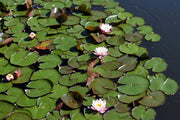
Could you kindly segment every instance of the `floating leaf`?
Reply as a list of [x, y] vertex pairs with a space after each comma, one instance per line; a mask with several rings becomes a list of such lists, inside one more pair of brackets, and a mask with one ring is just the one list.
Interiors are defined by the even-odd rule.
[[57, 70], [53, 69], [44, 69], [42, 70], [41, 70], [34, 72], [31, 78], [31, 80], [33, 80], [46, 79], [50, 81], [54, 84], [56, 84], [60, 78], [61, 76], [59, 72]]
[[8, 62], [9, 61], [4, 58], [2, 56], [0, 59], [1, 63], [0, 61], [0, 75], [5, 75], [15, 70], [16, 68], [16, 67], [9, 64]]
[[62, 96], [61, 97], [62, 101], [68, 106], [69, 106], [69, 107], [74, 109], [75, 108], [80, 108], [78, 107], [82, 106], [83, 98], [81, 94], [77, 92], [70, 92]]
[[74, 25], [79, 24], [80, 20], [80, 18], [76, 16], [71, 16], [69, 15], [66, 22], [62, 24], [65, 25]]
[[75, 33], [79, 32], [84, 28], [80, 25], [76, 25], [72, 27], [73, 28], [67, 29], [68, 34], [69, 33]]
[[37, 81], [32, 81], [28, 83], [27, 87], [31, 89], [25, 89], [25, 92], [27, 96], [32, 97], [38, 97], [46, 94], [50, 92], [52, 88], [51, 84], [46, 80], [35, 80]]
[[111, 45], [119, 46], [119, 45], [124, 43], [124, 38], [118, 35], [119, 36], [115, 36], [109, 37], [106, 41], [107, 43]]
[[95, 40], [95, 41], [99, 43], [102, 42], [108, 38], [103, 34], [96, 34], [92, 33], [90, 34]]
[[95, 94], [105, 94], [109, 92], [109, 91], [114, 89], [115, 88], [115, 84], [110, 80], [105, 78], [97, 78], [95, 79], [90, 83], [89, 88], [92, 88]]
[[100, 24], [97, 22], [89, 21], [87, 22], [86, 22], [84, 26], [85, 26], [85, 28], [91, 31], [92, 31], [96, 30], [99, 26]]
[[156, 91], [152, 92], [148, 91], [147, 93], [147, 97], [146, 95], [142, 100], [139, 101], [140, 104], [151, 107], [156, 107], [161, 105], [165, 102], [165, 98], [166, 98], [164, 94], [160, 91]]
[[33, 71], [31, 68], [27, 67], [23, 67], [18, 69], [21, 70], [21, 74], [17, 79], [13, 80], [13, 83], [16, 84], [24, 83], [29, 82], [31, 75]]
[[13, 83], [12, 85], [12, 82], [0, 82], [0, 93], [5, 91], [12, 87]]
[[82, 96], [86, 96], [86, 95], [89, 90], [88, 88], [77, 85], [75, 86], [74, 86], [70, 88], [69, 87], [69, 91], [79, 92]]
[[132, 54], [137, 53], [139, 48], [138, 45], [137, 45], [133, 43], [129, 43], [125, 42], [124, 44], [120, 45], [119, 50], [120, 48], [120, 51], [125, 53], [128, 54]]
[[125, 104], [120, 102], [115, 105], [116, 112], [122, 113], [129, 112], [131, 108], [127, 105], [129, 104]]
[[15, 52], [12, 56], [11, 54], [10, 61], [11, 63], [16, 65], [23, 66], [27, 66], [32, 64], [35, 63], [39, 56], [38, 54], [34, 52], [30, 52], [25, 50], [21, 50], [17, 52]]
[[108, 17], [107, 16], [107, 14], [105, 12], [101, 11], [92, 11], [92, 15], [90, 16], [88, 20], [93, 21], [94, 21]]
[[123, 120], [123, 118], [127, 117], [131, 114], [129, 112], [121, 113], [116, 112], [116, 111], [117, 110], [113, 109], [108, 111], [104, 114], [104, 117], [103, 115], [104, 120], [117, 120], [122, 119]]
[[146, 69], [151, 69], [152, 67], [152, 71], [155, 72], [164, 72], [162, 71], [166, 70], [167, 66], [167, 64], [164, 59], [157, 57], [155, 57], [151, 59], [146, 62], [144, 66], [145, 66]]
[[144, 19], [140, 17], [132, 17], [126, 20], [127, 23], [132, 25], [133, 26], [139, 25], [140, 26], [144, 25], [145, 23]]
[[150, 41], [155, 42], [160, 41], [161, 37], [159, 34], [151, 33], [147, 34], [146, 33], [145, 39], [148, 40], [152, 40]]
[[72, 68], [69, 66], [63, 66], [59, 68], [59, 72], [62, 74], [69, 74], [73, 72]]
[[127, 19], [128, 18], [133, 17], [133, 14], [129, 12], [123, 12], [118, 14], [118, 18], [122, 19], [123, 20]]
[[[10, 112], [12, 112], [15, 107], [14, 105], [4, 101], [0, 101], [0, 111], [1, 115], [0, 113], [0, 119], [2, 119], [6, 117]], [[5, 108], [6, 108], [6, 109], [5, 110]]]
[[143, 35], [139, 34], [136, 32], [134, 33], [129, 33], [125, 35], [125, 40], [129, 41], [130, 42], [134, 42], [141, 41], [143, 39]]
[[37, 99], [28, 97], [24, 94], [17, 100], [16, 104], [19, 106], [24, 107], [29, 107], [37, 105], [36, 104]]
[[60, 119], [60, 116], [59, 111], [55, 110], [51, 113], [48, 113], [47, 115], [47, 119], [50, 120], [55, 120]]
[[123, 84], [119, 86], [118, 89], [120, 92], [130, 95], [137, 95], [142, 93], [147, 89], [149, 85], [149, 81], [145, 78], [137, 75], [128, 75], [124, 76], [118, 80], [118, 83], [121, 84]]
[[81, 120], [86, 120], [84, 116], [82, 116], [84, 115], [79, 112], [75, 112], [77, 113], [72, 114], [71, 120], [78, 120], [76, 119]]
[[41, 57], [38, 59], [38, 62], [42, 62], [41, 63], [39, 66], [39, 68], [44, 69], [49, 68], [53, 68], [57, 66], [59, 63], [59, 66], [62, 62], [62, 60], [58, 57], [60, 56], [54, 55], [45, 55]]
[[48, 3], [44, 4], [44, 8], [47, 9], [51, 10], [53, 6], [55, 6], [60, 9], [62, 9], [66, 6], [61, 2], [59, 1], [57, 2], [46, 2]]
[[68, 88], [64, 86], [62, 86], [58, 84], [53, 86], [53, 90], [50, 92], [52, 92], [50, 97], [55, 98], [59, 98], [63, 95], [67, 93], [68, 93]]
[[120, 57], [124, 54], [122, 53], [116, 48], [109, 48], [108, 51], [110, 54], [109, 55], [113, 57]]
[[82, 12], [88, 15], [91, 15], [91, 9], [89, 7], [87, 8], [86, 4], [81, 4], [78, 9], [79, 12]]
[[86, 119], [91, 120], [102, 120], [103, 118], [103, 116], [99, 113], [95, 113], [94, 115], [94, 111], [91, 109], [84, 108], [84, 114], [86, 118]]
[[35, 46], [37, 50], [38, 49], [43, 50], [50, 49], [46, 46], [50, 43], [51, 43], [53, 42], [48, 40], [46, 41], [40, 43], [42, 44]]
[[31, 116], [29, 116], [29, 115], [25, 113], [17, 112], [18, 113], [14, 113], [7, 118], [7, 120], [14, 120], [12, 119], [17, 120], [24, 120], [24, 119], [28, 120], [32, 120]]
[[108, 16], [105, 20], [105, 23], [109, 24], [110, 23], [117, 23], [122, 21], [119, 19], [118, 19], [117, 15], [110, 15], [112, 16]]
[[152, 27], [147, 25], [144, 25], [139, 27], [136, 29], [140, 31], [138, 31], [139, 33], [145, 35], [143, 34], [148, 34], [153, 32], [153, 28]]
[[135, 30], [134, 29], [131, 25], [127, 24], [120, 24], [119, 27], [122, 28], [125, 33], [126, 34], [131, 33]]

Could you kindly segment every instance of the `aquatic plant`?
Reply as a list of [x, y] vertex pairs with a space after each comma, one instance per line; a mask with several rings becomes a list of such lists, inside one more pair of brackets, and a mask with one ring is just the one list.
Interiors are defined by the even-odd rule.
[[[142, 41], [155, 42], [159, 41], [161, 38], [159, 34], [153, 32], [153, 28], [145, 23], [143, 18], [135, 16], [130, 12], [126, 12], [124, 8], [120, 7], [118, 2], [111, 0], [33, 0], [35, 1], [27, 0], [24, 4], [24, 0], [1, 0], [0, 5], [0, 75], [1, 79], [0, 84], [0, 119], [5, 119], [10, 120], [14, 119], [19, 120], [24, 119], [29, 120], [33, 119], [50, 120], [66, 119], [79, 120], [132, 120], [134, 119], [151, 120], [155, 119], [156, 113], [153, 108], [160, 106], [165, 103], [166, 95], [174, 95], [178, 89], [178, 85], [176, 81], [165, 76], [162, 72], [166, 70], [167, 64], [164, 59], [157, 57], [149, 58], [147, 49], [141, 46]], [[95, 6], [100, 7], [104, 11], [94, 10]]]

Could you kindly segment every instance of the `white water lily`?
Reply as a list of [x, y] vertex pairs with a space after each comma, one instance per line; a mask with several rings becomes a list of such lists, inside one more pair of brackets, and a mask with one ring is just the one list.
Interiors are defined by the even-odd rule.
[[94, 54], [100, 57], [98, 58], [100, 59], [104, 58], [102, 57], [109, 54], [108, 49], [109, 48], [103, 47], [99, 47], [95, 48], [94, 52], [95, 50]]
[[106, 108], [106, 100], [98, 99], [100, 100], [96, 99], [98, 100], [93, 100], [93, 102], [91, 108], [92, 109], [97, 111], [101, 113], [103, 113], [109, 108]]
[[36, 36], [37, 35], [33, 32], [32, 31], [29, 35], [29, 38], [34, 39]]
[[7, 74], [6, 76], [6, 80], [9, 81], [14, 80], [14, 76], [11, 74]]
[[111, 32], [111, 30], [112, 26], [108, 24], [102, 24], [104, 23], [100, 24], [99, 28], [101, 29], [102, 33], [106, 33]]

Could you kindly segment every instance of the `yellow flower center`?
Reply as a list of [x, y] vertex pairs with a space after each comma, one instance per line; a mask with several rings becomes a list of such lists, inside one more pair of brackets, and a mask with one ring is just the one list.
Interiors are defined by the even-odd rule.
[[98, 103], [97, 106], [100, 107], [103, 105], [100, 103]]
[[34, 36], [33, 32], [32, 34], [31, 32], [31, 36]]
[[11, 78], [11, 75], [8, 75], [9, 78]]

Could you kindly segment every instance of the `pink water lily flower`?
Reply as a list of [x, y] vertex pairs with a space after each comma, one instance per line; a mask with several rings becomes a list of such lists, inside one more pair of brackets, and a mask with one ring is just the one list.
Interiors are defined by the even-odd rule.
[[6, 80], [9, 81], [14, 80], [14, 76], [11, 74], [7, 74], [6, 76]]
[[111, 25], [102, 23], [103, 24], [100, 24], [99, 28], [101, 29], [102, 33], [107, 33], [111, 32], [112, 25], [111, 27]]
[[109, 54], [108, 49], [109, 48], [103, 47], [97, 47], [96, 49], [95, 47], [94, 54], [100, 57], [98, 58], [101, 59], [102, 59], [104, 55], [105, 56]]
[[29, 38], [34, 39], [36, 36], [37, 35], [33, 32], [32, 31], [29, 35]]
[[96, 99], [98, 100], [93, 100], [92, 106], [90, 108], [97, 111], [101, 113], [103, 113], [109, 108], [106, 108], [106, 100], [98, 99], [100, 100]]

